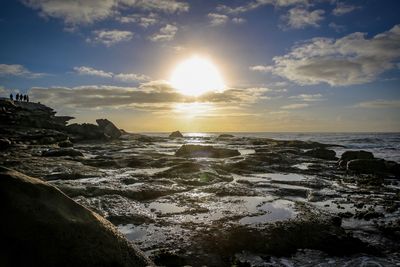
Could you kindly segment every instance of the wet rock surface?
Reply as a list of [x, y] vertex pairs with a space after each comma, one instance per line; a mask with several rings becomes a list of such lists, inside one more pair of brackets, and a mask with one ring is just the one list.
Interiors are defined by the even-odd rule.
[[221, 148], [217, 148], [212, 146], [196, 145], [192, 145], [188, 144], [190, 145], [184, 145], [179, 148], [175, 154], [177, 156], [183, 157], [204, 158], [224, 158], [238, 156], [240, 155], [239, 151], [233, 149]]
[[[1, 137], [9, 140], [11, 144], [5, 147], [0, 154], [0, 165], [20, 171], [28, 175], [46, 180], [79, 203], [110, 220], [129, 239], [135, 241], [142, 250], [159, 265], [170, 266], [233, 266], [316, 266], [366, 266], [377, 263], [382, 266], [390, 266], [400, 261], [399, 246], [400, 191], [399, 166], [397, 162], [377, 159], [372, 153], [356, 151], [338, 145], [296, 140], [277, 140], [269, 138], [209, 135], [172, 138], [167, 135], [150, 135], [130, 134], [122, 131], [118, 139], [101, 138], [88, 140], [62, 130], [13, 127], [1, 127]], [[77, 155], [43, 156], [46, 151], [65, 151], [65, 149], [81, 152]], [[71, 140], [74, 148], [61, 147], [60, 142]], [[383, 172], [371, 167], [370, 160], [378, 163]]]

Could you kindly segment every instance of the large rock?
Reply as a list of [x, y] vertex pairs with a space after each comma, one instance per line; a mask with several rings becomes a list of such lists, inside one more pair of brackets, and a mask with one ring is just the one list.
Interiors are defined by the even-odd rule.
[[114, 139], [115, 139], [119, 138], [122, 134], [121, 132], [113, 123], [106, 119], [97, 119], [96, 122], [99, 126], [102, 131], [111, 138]]
[[385, 163], [385, 160], [381, 159], [355, 159], [347, 162], [347, 170], [353, 171], [359, 173], [380, 173], [387, 172], [388, 170]]
[[68, 156], [72, 157], [83, 156], [82, 152], [79, 151], [71, 148], [61, 148], [59, 149], [53, 149], [47, 150], [42, 152], [42, 156], [47, 157], [55, 157]]
[[6, 138], [0, 138], [0, 150], [3, 150], [9, 148], [12, 144], [10, 140]]
[[176, 131], [172, 132], [169, 136], [169, 138], [182, 138], [184, 137], [180, 131]]
[[124, 238], [110, 222], [93, 212], [80, 205], [56, 188], [38, 179], [30, 177], [14, 171], [0, 167], [0, 194], [2, 218], [0, 228], [2, 248], [0, 252], [0, 266], [7, 266], [107, 266], [153, 266], [152, 262], [133, 244]]
[[334, 150], [330, 150], [325, 148], [317, 148], [305, 152], [304, 155], [309, 156], [315, 158], [323, 159], [328, 160], [337, 160], [336, 156], [336, 152]]
[[237, 150], [222, 148], [216, 148], [212, 146], [193, 145], [189, 145], [185, 144], [187, 145], [182, 145], [179, 149], [175, 154], [176, 156], [185, 157], [196, 157], [217, 158], [221, 158], [232, 157], [240, 155], [239, 151]]
[[109, 139], [109, 138], [98, 125], [91, 124], [87, 123], [80, 124], [74, 123], [75, 124], [71, 124], [66, 127], [67, 132], [72, 135], [71, 138], [73, 141], [88, 140], [105, 140]]
[[374, 157], [373, 153], [366, 151], [361, 150], [359, 151], [346, 151], [342, 154], [340, 159], [339, 160], [339, 166], [343, 168], [346, 168], [347, 166], [347, 162], [352, 160], [359, 159], [374, 159]]

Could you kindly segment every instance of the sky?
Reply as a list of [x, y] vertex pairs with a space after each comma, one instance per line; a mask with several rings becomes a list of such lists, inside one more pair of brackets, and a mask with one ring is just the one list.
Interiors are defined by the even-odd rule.
[[[61, 115], [70, 115], [77, 118], [72, 122], [94, 122], [96, 118], [108, 118], [119, 127], [132, 132], [166, 132], [178, 130], [187, 132], [400, 132], [400, 0], [371, 0], [355, 1], [333, 0], [235, 0], [228, 1], [192, 0], [6, 0], [0, 2], [0, 95], [7, 98], [10, 93], [28, 93], [31, 101], [45, 104], [55, 109]], [[212, 91], [197, 96], [183, 94], [171, 84], [170, 77], [177, 65], [195, 55], [207, 60], [218, 70], [225, 84], [224, 90]], [[192, 71], [200, 80], [207, 79], [207, 73]]]

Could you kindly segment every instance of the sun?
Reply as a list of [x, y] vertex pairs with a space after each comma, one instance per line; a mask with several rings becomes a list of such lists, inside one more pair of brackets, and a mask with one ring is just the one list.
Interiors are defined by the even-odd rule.
[[198, 56], [192, 56], [192, 57], [184, 61], [177, 65], [175, 69], [174, 69], [170, 78], [170, 82], [173, 88], [174, 88], [182, 94], [192, 96], [198, 96], [208, 92], [221, 92], [225, 87], [224, 81], [217, 68], [211, 61], [205, 58]]

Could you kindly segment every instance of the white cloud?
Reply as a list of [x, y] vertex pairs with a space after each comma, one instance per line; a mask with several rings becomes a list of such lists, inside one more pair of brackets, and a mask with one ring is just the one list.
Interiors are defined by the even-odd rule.
[[165, 109], [176, 103], [213, 103], [223, 107], [238, 108], [238, 104], [243, 105], [249, 105], [257, 101], [261, 98], [265, 97], [266, 88], [231, 88], [221, 93], [212, 92], [196, 97], [182, 95], [175, 90], [165, 81], [151, 81], [142, 84], [137, 87], [123, 87], [117, 86], [95, 85], [72, 87], [55, 87], [45, 88], [35, 87], [30, 90], [30, 94], [32, 98], [43, 103], [51, 103], [61, 108], [76, 108], [121, 107], [136, 107], [140, 106], [142, 109], [153, 110], [157, 108]]
[[225, 24], [229, 21], [229, 17], [227, 15], [215, 13], [210, 13], [206, 16], [210, 19], [210, 24], [213, 26], [217, 26]]
[[295, 5], [302, 5], [306, 6], [310, 4], [308, 0], [254, 0], [256, 1], [251, 1], [243, 5], [235, 7], [231, 7], [226, 5], [218, 5], [217, 7], [217, 11], [225, 13], [233, 14], [244, 13], [258, 8], [267, 5], [272, 5], [276, 7], [285, 7]]
[[273, 73], [288, 79], [302, 85], [311, 85], [315, 84], [326, 83], [332, 86], [342, 86], [367, 83], [373, 81], [383, 72], [396, 67], [395, 63], [400, 57], [400, 24], [387, 31], [376, 35], [370, 39], [366, 38], [366, 34], [358, 32], [350, 34], [339, 39], [323, 38], [314, 38], [296, 46], [286, 55], [274, 57]]
[[174, 39], [177, 32], [178, 31], [178, 27], [174, 25], [170, 24], [165, 25], [167, 26], [162, 27], [159, 31], [151, 36], [150, 37], [149, 39], [154, 42], [157, 42], [170, 41]]
[[300, 109], [304, 108], [309, 107], [309, 104], [305, 103], [295, 103], [297, 104], [292, 104], [286, 105], [281, 107], [281, 109]]
[[134, 8], [149, 11], [172, 13], [188, 12], [189, 8], [189, 4], [183, 1], [167, 0], [86, 0], [21, 0], [25, 5], [36, 10], [39, 10], [39, 14], [44, 17], [49, 17], [61, 19], [67, 24], [73, 25], [84, 24], [88, 24], [105, 19], [113, 15], [117, 14], [120, 9]]
[[253, 65], [255, 66], [250, 66], [249, 69], [253, 71], [264, 72], [271, 72], [273, 70], [273, 66], [259, 65]]
[[74, 67], [73, 69], [77, 74], [82, 75], [96, 76], [104, 78], [113, 78], [119, 81], [125, 82], [129, 82], [146, 81], [150, 80], [150, 77], [147, 76], [142, 74], [128, 73], [118, 73], [108, 72], [101, 70], [95, 69], [91, 67], [83, 66], [79, 66], [81, 67]]
[[318, 9], [319, 10], [310, 11], [302, 7], [297, 7], [290, 9], [288, 14], [284, 16], [282, 16], [282, 18], [285, 22], [288, 28], [299, 29], [305, 28], [310, 26], [314, 27], [318, 27], [320, 22], [324, 19], [323, 15], [325, 14], [324, 10]]
[[333, 10], [332, 13], [336, 16], [340, 16], [351, 12], [355, 10], [360, 8], [360, 7], [343, 3], [344, 2], [338, 2], [336, 6]]
[[115, 74], [114, 77], [116, 79], [123, 82], [129, 82], [142, 81], [146, 81], [150, 79], [151, 78], [147, 76], [142, 74], [126, 73], [118, 73], [120, 74]]
[[73, 70], [80, 75], [84, 75], [95, 76], [106, 78], [112, 78], [113, 74], [114, 73], [108, 72], [106, 72], [102, 70], [98, 70], [93, 68], [84, 66], [79, 66], [81, 67], [74, 67]]
[[120, 42], [128, 41], [132, 39], [134, 34], [133, 33], [129, 31], [111, 30], [96, 30], [92, 32], [93, 37], [91, 38], [87, 38], [87, 41], [90, 42], [97, 43], [101, 43], [109, 47], [116, 44]]
[[363, 102], [357, 104], [356, 107], [367, 108], [393, 108], [400, 109], [400, 100], [385, 100], [380, 99], [376, 100]]
[[301, 95], [291, 96], [288, 98], [293, 99], [304, 101], [307, 102], [321, 101], [324, 100], [321, 94], [299, 94]]
[[337, 32], [341, 32], [345, 30], [346, 28], [346, 26], [337, 24], [333, 22], [330, 22], [328, 26], [333, 29]]
[[230, 20], [235, 24], [244, 24], [246, 21], [246, 19], [238, 17], [235, 17]]
[[23, 76], [27, 78], [36, 78], [41, 77], [45, 75], [44, 73], [35, 73], [30, 71], [23, 66], [18, 64], [0, 64], [0, 76]]
[[144, 28], [148, 28], [148, 27], [156, 24], [160, 21], [160, 17], [156, 14], [155, 13], [151, 13], [147, 15], [137, 14], [136, 14], [129, 16], [127, 16], [117, 17], [117, 20], [122, 23], [136, 23]]

